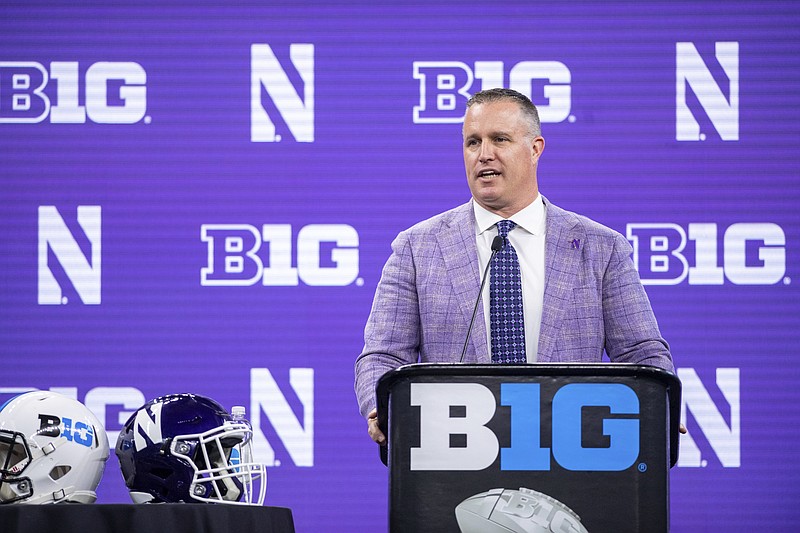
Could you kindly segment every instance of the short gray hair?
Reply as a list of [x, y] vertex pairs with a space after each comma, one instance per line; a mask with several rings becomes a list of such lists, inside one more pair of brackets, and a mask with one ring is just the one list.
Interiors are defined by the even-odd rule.
[[537, 108], [527, 96], [515, 90], [503, 88], [494, 88], [477, 92], [467, 101], [467, 109], [474, 105], [502, 101], [511, 101], [517, 103], [530, 122], [531, 130], [533, 136], [537, 136], [541, 135], [541, 126]]

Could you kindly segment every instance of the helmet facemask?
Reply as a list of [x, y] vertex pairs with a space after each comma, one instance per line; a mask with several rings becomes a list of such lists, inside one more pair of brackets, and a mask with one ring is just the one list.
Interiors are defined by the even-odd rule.
[[[223, 425], [200, 434], [175, 436], [170, 445], [170, 453], [187, 461], [194, 468], [194, 474], [189, 490], [191, 497], [201, 502], [253, 505], [263, 505], [266, 489], [266, 474], [264, 465], [252, 462], [251, 436], [253, 431], [246, 423], [236, 422], [227, 422]], [[253, 491], [257, 484], [258, 494]]]
[[31, 454], [24, 436], [18, 432], [0, 430], [0, 504], [10, 503], [28, 498], [33, 495], [33, 487], [30, 478], [20, 476], [31, 462]]

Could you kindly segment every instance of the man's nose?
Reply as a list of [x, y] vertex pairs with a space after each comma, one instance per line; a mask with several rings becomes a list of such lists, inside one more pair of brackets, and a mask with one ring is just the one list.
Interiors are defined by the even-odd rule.
[[491, 143], [482, 143], [480, 148], [479, 159], [481, 163], [485, 163], [494, 159], [494, 155], [493, 148]]

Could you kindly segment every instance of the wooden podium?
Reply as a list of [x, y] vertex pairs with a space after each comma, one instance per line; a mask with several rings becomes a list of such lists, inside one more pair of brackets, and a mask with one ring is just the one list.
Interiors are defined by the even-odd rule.
[[391, 532], [454, 532], [458, 533], [537, 532], [667, 532], [669, 528], [669, 469], [677, 462], [681, 387], [677, 376], [654, 367], [623, 364], [547, 364], [501, 365], [417, 364], [402, 367], [383, 376], [377, 386], [378, 415], [389, 444], [381, 452], [388, 467], [390, 485], [389, 520]]

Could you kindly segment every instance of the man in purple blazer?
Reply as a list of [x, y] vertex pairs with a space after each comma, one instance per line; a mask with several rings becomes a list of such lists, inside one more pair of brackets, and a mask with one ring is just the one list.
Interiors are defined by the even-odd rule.
[[[491, 256], [490, 243], [498, 233], [497, 222], [508, 218], [517, 224], [507, 237], [519, 256], [524, 313], [524, 339], [528, 362], [600, 362], [605, 351], [611, 361], [650, 365], [674, 372], [670, 349], [660, 333], [650, 303], [630, 258], [631, 246], [622, 235], [583, 216], [560, 209], [538, 193], [537, 164], [544, 147], [537, 110], [526, 96], [506, 88], [479, 92], [468, 101], [463, 131], [465, 168], [472, 198], [468, 203], [419, 223], [398, 235], [382, 274], [365, 331], [365, 346], [355, 365], [355, 387], [361, 413], [367, 418], [370, 437], [381, 444], [386, 439], [377, 426], [374, 387], [384, 373], [405, 364], [420, 362], [459, 362], [481, 282], [481, 275]], [[488, 289], [484, 292], [463, 359], [464, 363], [488, 363], [492, 361], [489, 326]]]

